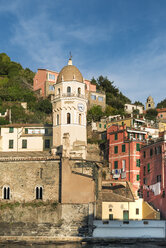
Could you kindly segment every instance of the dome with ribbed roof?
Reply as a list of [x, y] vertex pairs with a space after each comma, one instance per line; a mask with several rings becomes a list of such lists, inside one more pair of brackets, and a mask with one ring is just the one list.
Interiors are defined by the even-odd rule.
[[65, 81], [71, 81], [75, 80], [73, 81], [83, 82], [83, 77], [81, 73], [77, 67], [73, 65], [72, 66], [72, 61], [73, 60], [69, 59], [68, 65], [63, 67], [59, 74], [57, 78], [57, 82], [55, 83], [59, 83]]

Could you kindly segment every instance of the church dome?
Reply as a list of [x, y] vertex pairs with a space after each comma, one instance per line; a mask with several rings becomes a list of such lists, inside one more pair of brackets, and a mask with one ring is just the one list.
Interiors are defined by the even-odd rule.
[[71, 81], [75, 80], [73, 81], [83, 82], [83, 77], [81, 73], [77, 67], [73, 65], [72, 66], [72, 61], [73, 60], [69, 59], [68, 65], [63, 67], [59, 74], [57, 78], [57, 82], [55, 83], [59, 83], [65, 81]]

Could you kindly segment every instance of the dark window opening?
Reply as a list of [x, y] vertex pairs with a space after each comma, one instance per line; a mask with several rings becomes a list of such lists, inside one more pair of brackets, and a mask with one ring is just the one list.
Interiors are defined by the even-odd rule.
[[43, 197], [43, 188], [41, 187], [36, 187], [36, 199], [42, 199]]
[[67, 113], [67, 124], [70, 124], [71, 122], [71, 114], [69, 113]]
[[136, 215], [139, 215], [139, 210], [140, 209], [136, 208]]
[[4, 187], [3, 192], [3, 199], [8, 199], [6, 200], [10, 199], [10, 188], [8, 187]]
[[23, 149], [27, 148], [27, 140], [22, 140], [22, 148], [25, 148]]
[[45, 143], [45, 148], [50, 148], [50, 140], [49, 139], [47, 140], [46, 138]]
[[71, 94], [71, 87], [69, 85], [67, 88], [67, 95], [70, 96]]

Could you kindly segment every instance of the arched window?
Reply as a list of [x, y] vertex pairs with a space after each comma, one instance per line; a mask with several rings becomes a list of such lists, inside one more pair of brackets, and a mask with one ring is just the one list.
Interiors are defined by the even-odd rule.
[[81, 114], [79, 114], [79, 125], [81, 125]]
[[57, 114], [57, 125], [59, 125], [59, 114]]
[[67, 113], [67, 124], [70, 124], [71, 122], [71, 114], [69, 113]]
[[82, 94], [81, 93], [81, 88], [79, 86], [78, 91], [78, 95]]
[[4, 187], [3, 190], [3, 199], [10, 199], [10, 187]]
[[71, 87], [69, 85], [67, 88], [67, 95], [69, 95], [70, 97], [71, 93]]
[[58, 95], [60, 95], [60, 88], [58, 88]]
[[43, 197], [43, 188], [41, 187], [36, 187], [36, 199], [42, 199]]

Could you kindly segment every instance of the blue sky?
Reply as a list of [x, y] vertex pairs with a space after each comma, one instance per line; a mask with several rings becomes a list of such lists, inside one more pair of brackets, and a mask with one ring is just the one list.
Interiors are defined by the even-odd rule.
[[73, 64], [77, 66], [82, 73], [84, 78], [90, 79], [94, 76], [96, 78], [100, 75], [106, 76], [127, 96], [133, 101], [138, 100], [144, 103], [149, 95], [152, 95], [156, 103], [166, 98], [166, 0], [46, 0], [0, 0], [0, 52], [5, 52], [10, 56], [12, 60], [21, 63], [24, 68], [27, 67], [34, 71], [40, 68], [45, 68], [58, 71], [66, 64], [71, 50], [73, 57]]

